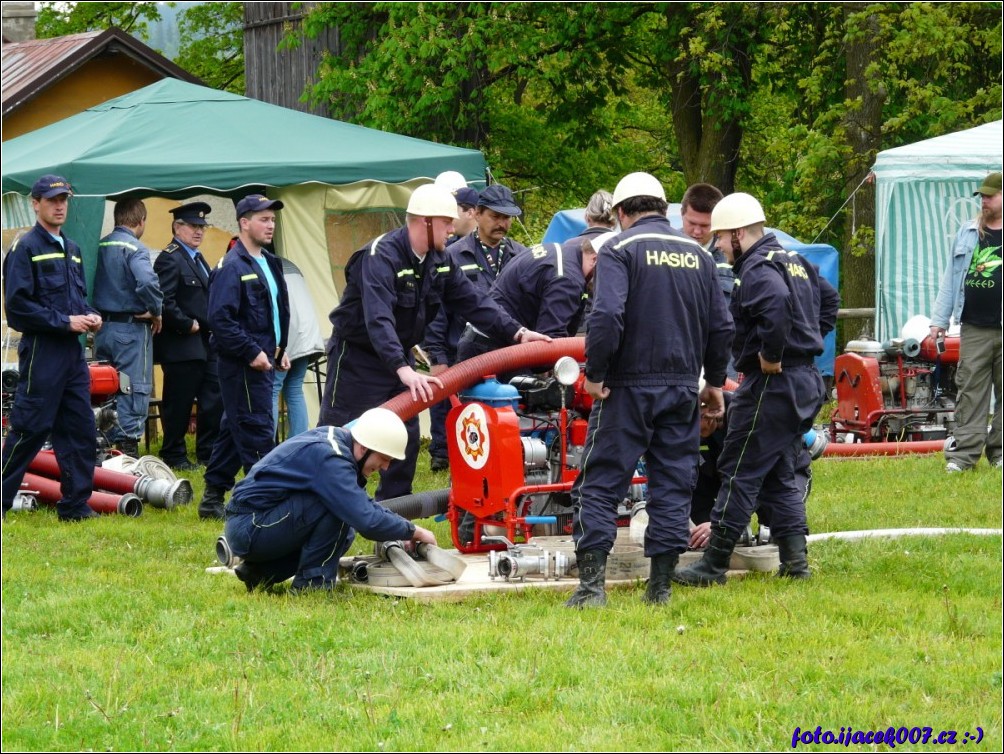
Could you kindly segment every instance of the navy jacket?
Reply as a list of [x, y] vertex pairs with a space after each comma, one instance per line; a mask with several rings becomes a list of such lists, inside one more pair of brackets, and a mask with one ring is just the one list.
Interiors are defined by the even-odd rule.
[[98, 313], [87, 303], [85, 278], [81, 251], [78, 245], [61, 233], [66, 250], [37, 222], [34, 227], [14, 243], [3, 261], [5, 304], [8, 326], [23, 334], [40, 335], [57, 335], [75, 339], [79, 335], [69, 330], [70, 316]]
[[[158, 276], [163, 298], [163, 326], [161, 332], [154, 337], [154, 361], [161, 363], [173, 363], [187, 361], [205, 361], [213, 355], [210, 345], [211, 330], [208, 319], [208, 269], [200, 272], [198, 264], [179, 243], [175, 238], [154, 260], [154, 269]], [[198, 321], [200, 329], [197, 333], [191, 333], [192, 321]]]
[[518, 321], [529, 328], [555, 338], [576, 334], [583, 309], [586, 282], [582, 269], [582, 246], [566, 248], [559, 244], [550, 243], [534, 246], [528, 253], [519, 255], [501, 272], [491, 290], [491, 297]]
[[352, 454], [352, 436], [347, 429], [325, 426], [309, 430], [280, 444], [254, 465], [249, 473], [235, 487], [227, 509], [228, 514], [237, 515], [268, 511], [294, 493], [310, 493], [334, 516], [373, 541], [403, 540], [413, 538], [416, 526], [409, 521], [374, 502], [367, 494], [359, 463]]
[[734, 328], [721, 291], [713, 258], [696, 242], [673, 229], [666, 217], [654, 215], [640, 217], [633, 226], [606, 244], [598, 256], [595, 275], [593, 307], [586, 325], [586, 376], [592, 381], [614, 385], [683, 385], [697, 388], [702, 365], [708, 385], [720, 387], [724, 382]]
[[[476, 287], [487, 295], [497, 277], [496, 270], [488, 263], [476, 231], [450, 244], [446, 250], [453, 264], [461, 269], [465, 275]], [[442, 307], [437, 315], [430, 323], [426, 331], [424, 346], [426, 351], [436, 364], [452, 364], [456, 358], [457, 345], [466, 325], [465, 318]], [[527, 251], [526, 247], [506, 237], [502, 242], [499, 266], [500, 273], [506, 269], [511, 261]]]
[[827, 281], [819, 275], [815, 267], [795, 252], [785, 251], [772, 233], [768, 233], [738, 258], [733, 266], [736, 279], [730, 305], [736, 328], [732, 357], [739, 372], [760, 372], [759, 353], [768, 361], [791, 365], [808, 363], [823, 351], [823, 337], [834, 329], [840, 296]]
[[329, 315], [334, 336], [379, 355], [390, 373], [411, 363], [410, 348], [423, 341], [427, 324], [432, 321], [443, 307], [465, 318], [485, 333], [511, 341], [521, 326], [478, 289], [445, 251], [429, 251], [421, 265], [412, 251], [406, 226], [381, 236], [353, 254], [345, 268], [346, 286], [339, 304]]
[[258, 263], [250, 254], [241, 242], [237, 241], [212, 272], [210, 278], [208, 312], [213, 341], [221, 356], [249, 363], [262, 351], [271, 359], [279, 360], [287, 343], [290, 313], [287, 290], [280, 260], [268, 251], [262, 251], [277, 285], [280, 329], [280, 341], [276, 343], [273, 320], [272, 302], [267, 281]]

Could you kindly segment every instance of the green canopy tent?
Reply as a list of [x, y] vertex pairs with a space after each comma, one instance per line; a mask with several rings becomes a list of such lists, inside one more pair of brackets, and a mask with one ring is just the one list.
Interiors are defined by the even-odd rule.
[[883, 151], [878, 154], [873, 169], [876, 179], [876, 336], [880, 340], [900, 336], [900, 328], [914, 315], [930, 315], [951, 250], [951, 244], [959, 228], [979, 214], [980, 202], [972, 194], [989, 172], [1002, 170], [1002, 120], [970, 129]]
[[81, 244], [92, 273], [106, 196], [162, 196], [183, 199], [204, 193], [236, 197], [259, 190], [283, 201], [277, 247], [303, 270], [321, 317], [336, 303], [342, 267], [352, 250], [396, 224], [412, 190], [447, 169], [461, 172], [472, 185], [484, 184], [485, 162], [481, 152], [406, 137], [299, 112], [174, 79], [166, 79], [5, 143], [2, 180], [5, 225], [18, 213], [8, 206], [9, 193], [27, 196], [37, 176], [52, 172], [69, 178], [76, 195], [66, 232]]

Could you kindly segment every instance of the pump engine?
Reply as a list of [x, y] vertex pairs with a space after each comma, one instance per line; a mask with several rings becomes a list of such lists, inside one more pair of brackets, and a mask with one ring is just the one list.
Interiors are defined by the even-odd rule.
[[921, 340], [907, 337], [892, 339], [882, 343], [874, 340], [852, 340], [835, 360], [835, 380], [837, 407], [831, 418], [830, 433], [832, 441], [845, 434], [856, 442], [895, 442], [945, 439], [955, 428], [954, 414], [956, 397], [955, 374], [959, 359], [959, 336], [949, 336], [938, 342], [929, 335]]
[[[551, 377], [519, 376], [504, 385], [491, 377], [462, 392], [447, 418], [447, 438], [452, 476], [449, 513], [454, 545], [463, 552], [483, 552], [507, 547], [499, 541], [525, 542], [532, 536], [570, 535], [572, 514], [570, 491], [580, 469], [592, 400], [584, 388], [585, 377], [575, 359], [564, 357], [558, 360]], [[647, 496], [647, 483], [641, 463], [627, 495], [619, 507], [619, 523], [626, 525], [633, 505]], [[473, 542], [460, 542], [459, 524], [466, 511], [475, 518]], [[483, 543], [482, 536], [493, 538]]]

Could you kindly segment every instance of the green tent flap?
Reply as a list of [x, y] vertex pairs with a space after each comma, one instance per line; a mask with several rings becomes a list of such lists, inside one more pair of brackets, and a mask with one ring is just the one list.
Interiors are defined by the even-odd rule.
[[930, 316], [955, 235], [962, 226], [977, 216], [980, 210], [980, 201], [972, 195], [988, 173], [1002, 170], [1002, 121], [995, 121], [978, 127], [883, 151], [878, 154], [873, 169], [876, 179], [876, 336], [880, 340], [900, 336], [900, 328], [914, 315]]
[[485, 162], [481, 152], [416, 139], [307, 114], [174, 79], [166, 79], [5, 143], [2, 191], [26, 194], [37, 177], [47, 172], [66, 176], [78, 196], [150, 195], [184, 197], [200, 193], [231, 195], [251, 187], [294, 185], [313, 182], [340, 186], [366, 180], [399, 183], [423, 177], [431, 179], [444, 170], [458, 170], [474, 185], [484, 182]]

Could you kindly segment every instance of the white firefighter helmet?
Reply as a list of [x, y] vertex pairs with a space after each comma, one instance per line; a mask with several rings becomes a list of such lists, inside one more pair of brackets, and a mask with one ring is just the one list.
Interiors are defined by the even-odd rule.
[[725, 230], [730, 231], [765, 222], [765, 216], [761, 205], [757, 199], [749, 194], [737, 192], [726, 196], [712, 210], [710, 232], [716, 232]]
[[434, 185], [444, 187], [452, 193], [458, 189], [463, 188], [468, 186], [467, 182], [463, 175], [459, 172], [450, 170], [441, 173], [435, 178]]
[[458, 209], [456, 200], [450, 190], [443, 186], [434, 184], [425, 184], [415, 189], [410, 198], [406, 211], [409, 215], [425, 217], [444, 217], [452, 219], [458, 219]]
[[408, 434], [404, 422], [390, 410], [383, 408], [374, 408], [366, 411], [350, 425], [350, 431], [355, 441], [370, 450], [398, 460], [404, 459], [408, 440]]
[[665, 201], [666, 197], [664, 188], [657, 178], [648, 173], [642, 172], [634, 172], [623, 177], [618, 183], [613, 194], [612, 206], [616, 207], [627, 199], [639, 196], [648, 196], [657, 198]]

